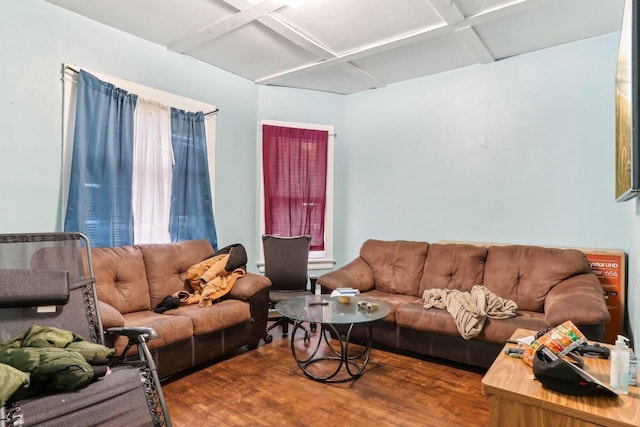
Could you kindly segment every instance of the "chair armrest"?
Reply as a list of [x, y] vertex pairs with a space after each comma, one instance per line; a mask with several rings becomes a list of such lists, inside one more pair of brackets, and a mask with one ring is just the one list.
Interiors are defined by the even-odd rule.
[[310, 276], [309, 278], [310, 286], [310, 290], [313, 295], [317, 294], [316, 293], [317, 283], [318, 277], [316, 276]]
[[[149, 340], [159, 338], [159, 334], [152, 328], [146, 327], [121, 327], [119, 328], [111, 328], [105, 331], [105, 334], [116, 335], [122, 335], [128, 337], [128, 342], [121, 356], [122, 360], [126, 363], [127, 359], [127, 352], [130, 347], [134, 345], [137, 345], [139, 359], [144, 363], [146, 363], [153, 378], [156, 384], [160, 384], [159, 379], [157, 376], [157, 370], [155, 362], [150, 352], [146, 343]], [[162, 396], [160, 400], [165, 400]], [[164, 405], [162, 401], [160, 405]], [[166, 411], [166, 408], [162, 410]]]
[[106, 330], [105, 331], [106, 334], [126, 336], [129, 340], [130, 344], [132, 342], [137, 343], [141, 342], [145, 342], [151, 339], [159, 338], [159, 334], [152, 328], [144, 327], [114, 327]]
[[560, 282], [550, 290], [545, 299], [544, 305], [545, 321], [550, 326], [556, 326], [570, 319], [575, 325], [595, 325], [607, 323], [611, 318], [604, 299], [602, 287], [596, 276], [592, 272], [575, 276]]
[[114, 327], [123, 327], [125, 324], [125, 320], [121, 313], [116, 309], [112, 306], [107, 303], [102, 301], [98, 301], [98, 304], [102, 326], [104, 330]]
[[237, 280], [229, 292], [229, 296], [236, 299], [247, 301], [253, 296], [257, 294], [264, 289], [271, 287], [271, 281], [264, 276], [252, 273], [245, 273], [247, 274]]
[[330, 291], [340, 287], [349, 287], [357, 289], [361, 292], [372, 290], [375, 285], [375, 278], [371, 269], [367, 263], [360, 256], [348, 264], [334, 271], [321, 275], [318, 279], [318, 283], [324, 288]]

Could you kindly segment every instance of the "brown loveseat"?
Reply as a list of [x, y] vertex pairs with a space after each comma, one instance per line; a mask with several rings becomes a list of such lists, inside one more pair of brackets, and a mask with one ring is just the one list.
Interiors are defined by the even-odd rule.
[[[493, 246], [483, 247], [466, 244], [430, 244], [425, 242], [367, 240], [360, 249], [360, 256], [345, 266], [317, 278], [324, 294], [338, 287], [352, 287], [360, 290], [361, 296], [385, 301], [394, 308], [389, 315], [373, 324], [373, 340], [376, 345], [483, 367], [489, 367], [506, 341], [517, 328], [540, 330], [571, 320], [590, 340], [604, 339], [604, 324], [610, 320], [600, 283], [592, 272], [584, 254], [578, 250], [546, 248], [531, 246]], [[480, 334], [469, 340], [462, 338], [451, 315], [447, 310], [423, 307], [423, 295], [426, 290], [440, 288], [470, 291], [474, 285], [481, 285], [500, 297], [515, 301], [518, 306], [517, 316], [506, 319], [487, 319]]]
[[[230, 352], [243, 346], [256, 347], [265, 334], [268, 312], [268, 288], [272, 285], [266, 277], [249, 273], [237, 280], [229, 293], [211, 306], [201, 307], [196, 304], [182, 306], [159, 313], [153, 311], [165, 297], [183, 290], [191, 291], [185, 276], [189, 267], [209, 257], [214, 252], [209, 242], [203, 239], [166, 244], [150, 244], [127, 246], [115, 248], [92, 248], [91, 253], [103, 327], [138, 326], [153, 327], [161, 337], [148, 342], [148, 346], [156, 362], [160, 378], [203, 363]], [[114, 343], [119, 355], [126, 345], [124, 336]], [[127, 354], [136, 352], [132, 347]]]

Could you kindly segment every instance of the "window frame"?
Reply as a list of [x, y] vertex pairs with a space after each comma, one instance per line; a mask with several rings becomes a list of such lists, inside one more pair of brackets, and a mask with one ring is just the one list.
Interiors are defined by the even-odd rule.
[[259, 251], [259, 260], [257, 265], [260, 272], [264, 273], [264, 252], [261, 237], [265, 232], [265, 213], [263, 167], [262, 154], [262, 129], [264, 125], [315, 130], [328, 131], [326, 197], [324, 230], [325, 250], [320, 253], [320, 251], [310, 252], [308, 263], [308, 270], [325, 270], [333, 268], [335, 264], [334, 254], [333, 250], [334, 246], [334, 212], [333, 208], [334, 204], [334, 150], [335, 128], [333, 125], [327, 125], [285, 121], [267, 120], [261, 120], [259, 125], [257, 141], [258, 165], [258, 178], [260, 191], [259, 196], [259, 234], [260, 238], [258, 243]]

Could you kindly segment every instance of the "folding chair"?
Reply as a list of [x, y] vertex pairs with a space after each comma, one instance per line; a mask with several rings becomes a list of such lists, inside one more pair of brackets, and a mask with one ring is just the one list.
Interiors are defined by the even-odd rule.
[[[0, 344], [24, 332], [33, 325], [49, 326], [73, 332], [88, 341], [105, 345], [94, 284], [90, 245], [86, 237], [78, 233], [42, 233], [28, 234], [0, 235]], [[150, 328], [119, 328], [106, 332], [126, 335], [132, 345], [137, 345], [139, 360], [112, 367], [112, 372], [78, 390], [37, 395], [19, 400], [10, 400], [0, 410], [0, 426], [79, 426], [98, 425], [121, 426], [171, 426], [170, 420], [153, 360], [146, 346], [146, 341], [158, 335]]]

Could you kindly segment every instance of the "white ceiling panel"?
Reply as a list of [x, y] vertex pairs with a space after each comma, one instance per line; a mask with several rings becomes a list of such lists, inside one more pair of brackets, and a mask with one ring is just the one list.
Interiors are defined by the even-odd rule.
[[[456, 0], [456, 2], [465, 17], [486, 13], [488, 11], [502, 9], [514, 3], [519, 3], [519, 0]], [[542, 0], [537, 3], [544, 1], [552, 1], [550, 0]], [[559, 0], [552, 0], [557, 1]]]
[[419, 0], [309, 0], [304, 6], [297, 10], [290, 8], [284, 8], [274, 13], [294, 27], [325, 46], [332, 51], [338, 53], [348, 52], [381, 41], [417, 31], [427, 27], [442, 25], [443, 21], [436, 13], [429, 1]]
[[359, 77], [358, 72], [347, 66], [341, 66], [315, 70], [285, 78], [279, 81], [276, 79], [270, 83], [270, 85], [291, 87], [342, 94], [347, 93], [355, 93], [376, 87], [371, 84], [367, 84], [366, 81]]
[[474, 64], [486, 64], [503, 58], [620, 30], [623, 0], [308, 0], [299, 8], [290, 7], [287, 0], [46, 0], [52, 3], [117, 29], [159, 44], [170, 50], [188, 55], [253, 81], [257, 84], [277, 85], [347, 94]]
[[491, 53], [498, 59], [599, 35], [619, 30], [621, 26], [622, 9], [623, 1], [611, 0], [608, 7], [602, 8], [602, 0], [563, 0], [544, 3], [544, 7], [533, 8], [484, 23], [475, 26], [476, 31]]
[[191, 32], [210, 24], [212, 20], [219, 20], [236, 12], [234, 8], [222, 2], [207, 0], [190, 0], [186, 2], [178, 2], [174, 0], [47, 0], [50, 2], [107, 25], [136, 36], [165, 46]]
[[316, 57], [298, 46], [284, 39], [280, 35], [257, 23], [252, 23], [203, 44], [189, 51], [189, 55], [209, 63], [214, 63], [218, 67], [249, 79], [253, 80], [276, 73], [282, 69], [288, 69], [296, 66], [301, 63], [314, 62]]
[[472, 55], [460, 42], [454, 34], [447, 34], [366, 57], [352, 62], [358, 67], [388, 83], [393, 83], [471, 65], [478, 62]]

